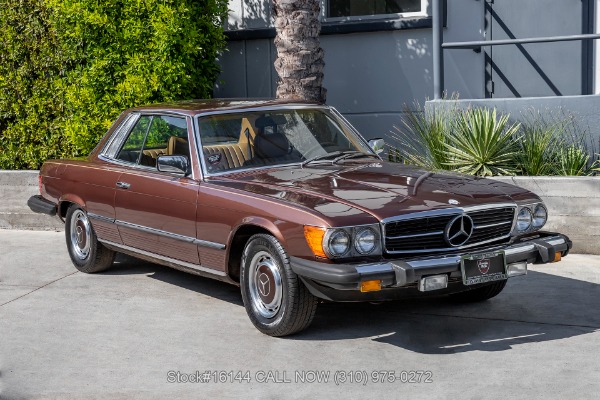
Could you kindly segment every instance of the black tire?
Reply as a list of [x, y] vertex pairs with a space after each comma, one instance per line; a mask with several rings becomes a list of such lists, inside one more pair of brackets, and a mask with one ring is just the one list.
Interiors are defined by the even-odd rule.
[[242, 255], [241, 266], [240, 283], [243, 302], [250, 320], [258, 330], [267, 335], [278, 337], [294, 334], [308, 327], [314, 318], [318, 301], [309, 291], [295, 273], [291, 270], [288, 256], [283, 247], [276, 238], [267, 234], [255, 234], [248, 240]]
[[505, 287], [508, 280], [501, 280], [503, 281], [498, 281], [485, 286], [451, 295], [451, 297], [454, 301], [461, 302], [479, 302], [487, 300], [492, 298], [500, 294]]
[[65, 226], [65, 234], [68, 251], [71, 259], [75, 267], [80, 271], [86, 273], [95, 273], [104, 271], [111, 267], [116, 253], [98, 242], [97, 237], [84, 209], [76, 204], [72, 204], [69, 208], [66, 215]]

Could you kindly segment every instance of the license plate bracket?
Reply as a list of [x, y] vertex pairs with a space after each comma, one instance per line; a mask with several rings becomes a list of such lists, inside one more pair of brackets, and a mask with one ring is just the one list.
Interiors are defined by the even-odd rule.
[[500, 250], [466, 255], [461, 257], [461, 271], [464, 285], [472, 285], [489, 282], [504, 280], [508, 278], [507, 273], [505, 255], [504, 251]]

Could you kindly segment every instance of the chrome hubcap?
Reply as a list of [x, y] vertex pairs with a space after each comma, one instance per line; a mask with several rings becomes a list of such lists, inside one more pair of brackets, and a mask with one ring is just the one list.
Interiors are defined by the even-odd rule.
[[83, 260], [87, 258], [90, 248], [90, 224], [86, 214], [81, 210], [76, 210], [72, 216], [70, 228], [71, 247], [72, 247], [76, 256]]
[[282, 283], [280, 271], [275, 261], [269, 253], [265, 251], [259, 251], [251, 260], [249, 272], [249, 278], [250, 294], [253, 307], [259, 314], [265, 318], [273, 318], [277, 313], [281, 307], [282, 293]]

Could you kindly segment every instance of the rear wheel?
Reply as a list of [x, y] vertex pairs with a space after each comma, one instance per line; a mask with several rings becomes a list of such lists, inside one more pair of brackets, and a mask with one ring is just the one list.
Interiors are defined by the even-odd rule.
[[116, 253], [102, 245], [97, 239], [96, 235], [85, 211], [79, 206], [74, 204], [69, 207], [66, 215], [65, 230], [66, 242], [70, 257], [75, 267], [80, 271], [86, 273], [94, 273], [103, 271], [111, 267]]
[[315, 314], [318, 301], [307, 289], [296, 274], [291, 270], [287, 254], [280, 243], [273, 236], [265, 234], [257, 234], [252, 236], [245, 247], [242, 257], [242, 267], [240, 282], [243, 301], [248, 315], [251, 321], [260, 332], [272, 336], [285, 336], [301, 331], [310, 325]]
[[450, 295], [452, 299], [458, 302], [479, 302], [487, 300], [492, 298], [500, 294], [505, 287], [508, 280], [501, 280], [488, 285], [467, 291], [454, 294]]

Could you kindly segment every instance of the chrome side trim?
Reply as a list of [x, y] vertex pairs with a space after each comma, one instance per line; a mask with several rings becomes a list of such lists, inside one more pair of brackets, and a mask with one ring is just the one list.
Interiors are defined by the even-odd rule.
[[89, 212], [87, 214], [89, 218], [94, 219], [101, 221], [110, 223], [114, 223], [116, 219]]
[[198, 239], [194, 239], [193, 243], [200, 246], [212, 248], [220, 250], [224, 250], [227, 246], [224, 244], [213, 242]]
[[115, 223], [119, 226], [121, 226], [157, 235], [186, 242], [191, 243], [195, 240], [195, 238], [182, 235], [176, 234], [166, 231], [148, 227], [119, 220], [116, 220]]
[[188, 268], [194, 270], [214, 275], [223, 276], [228, 276], [224, 271], [219, 271], [183, 261], [160, 255], [135, 248], [121, 244], [103, 240], [97, 239], [102, 243], [115, 248], [129, 251], [133, 253], [137, 253], [142, 255], [160, 260], [176, 265]]
[[200, 246], [218, 249], [223, 251], [227, 245], [219, 243], [202, 240], [192, 237], [177, 234], [166, 231], [153, 228], [141, 225], [131, 223], [124, 221], [118, 220], [113, 221], [119, 226], [121, 226], [153, 234], [160, 236], [182, 241], [188, 243], [192, 243]]

